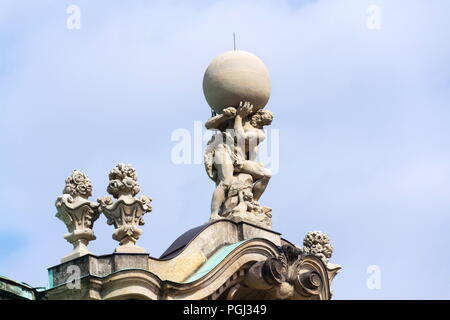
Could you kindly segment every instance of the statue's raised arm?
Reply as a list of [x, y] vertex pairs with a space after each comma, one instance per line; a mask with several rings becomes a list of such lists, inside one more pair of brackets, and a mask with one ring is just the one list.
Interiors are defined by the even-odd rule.
[[228, 126], [230, 121], [229, 120], [235, 117], [236, 113], [236, 109], [233, 107], [228, 107], [223, 110], [223, 113], [212, 117], [206, 121], [205, 125], [206, 129], [212, 130], [215, 129], [220, 131], [224, 131], [227, 127]]

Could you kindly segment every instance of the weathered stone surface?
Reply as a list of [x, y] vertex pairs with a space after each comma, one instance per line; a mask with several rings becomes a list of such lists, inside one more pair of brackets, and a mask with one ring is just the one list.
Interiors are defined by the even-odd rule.
[[205, 151], [204, 161], [207, 174], [216, 184], [211, 203], [211, 221], [227, 218], [237, 222], [244, 221], [271, 229], [272, 209], [260, 205], [258, 201], [265, 190], [272, 175], [271, 171], [257, 160], [257, 147], [265, 138], [263, 127], [271, 124], [273, 117], [272, 112], [262, 109], [267, 103], [270, 96], [271, 86], [269, 74], [263, 62], [252, 54], [242, 51], [230, 51], [216, 58], [208, 67], [204, 75], [203, 87], [206, 99], [211, 108], [220, 114], [209, 119], [205, 125], [207, 129], [216, 130]]
[[0, 276], [0, 300], [35, 300], [38, 295], [36, 289], [22, 282], [17, 282], [5, 277]]
[[237, 223], [227, 220], [220, 220], [211, 224], [189, 243], [187, 247], [176, 256], [168, 260], [163, 260], [150, 257], [146, 254], [115, 253], [111, 255], [95, 256], [90, 254], [68, 262], [61, 264], [49, 269], [53, 281], [51, 286], [57, 286], [66, 283], [68, 278], [73, 274], [73, 266], [77, 266], [81, 276], [94, 275], [92, 276], [103, 277], [115, 272], [126, 269], [140, 269], [147, 270], [157, 276], [162, 280], [168, 280], [176, 282], [183, 282], [203, 264], [209, 258], [219, 249], [224, 246], [246, 240], [258, 238], [262, 239], [266, 239], [277, 245], [281, 244], [280, 234], [273, 231], [264, 229], [247, 223]]
[[272, 209], [259, 205], [259, 200], [265, 190], [272, 175], [271, 171], [257, 160], [258, 145], [265, 139], [264, 126], [271, 124], [273, 117], [272, 112], [265, 110], [260, 110], [247, 102], [241, 102], [238, 106], [225, 108], [223, 114], [210, 118], [205, 125], [208, 129], [219, 130], [208, 143], [204, 157], [205, 168], [208, 175], [216, 184], [211, 203], [211, 221], [227, 218], [237, 222], [243, 221], [255, 224], [265, 228], [272, 228]]
[[134, 168], [129, 165], [119, 164], [109, 172], [109, 184], [106, 190], [118, 200], [114, 202], [111, 197], [107, 197], [99, 198], [100, 210], [107, 218], [107, 223], [114, 226], [116, 228], [113, 234], [113, 239], [119, 241], [120, 244], [115, 251], [121, 253], [145, 253], [146, 250], [136, 245], [136, 242], [142, 234], [142, 230], [138, 226], [145, 224], [143, 217], [145, 213], [152, 211], [151, 203], [152, 199], [144, 195], [139, 198], [134, 197], [140, 190], [137, 180], [137, 176]]
[[136, 269], [148, 270], [148, 265], [149, 258], [148, 254], [129, 254], [113, 253], [115, 254], [100, 256], [98, 257], [91, 254], [66, 262], [51, 268], [49, 268], [49, 276], [51, 280], [50, 287], [55, 287], [65, 284], [73, 279], [75, 272], [82, 278], [87, 276], [104, 277], [116, 272], [123, 270]]
[[212, 61], [205, 72], [203, 82], [203, 91], [206, 99], [211, 108], [220, 114], [224, 108], [238, 105], [240, 101], [248, 101], [257, 106], [264, 107], [268, 102], [271, 92], [271, 82], [268, 70], [263, 61], [253, 54], [245, 51], [236, 50], [223, 53]]
[[87, 247], [89, 241], [97, 239], [96, 238], [92, 229], [94, 222], [99, 218], [98, 204], [87, 200], [92, 194], [92, 184], [88, 177], [80, 171], [74, 170], [70, 176], [66, 179], [66, 183], [62, 196], [58, 197], [55, 203], [57, 210], [56, 217], [63, 221], [66, 225], [69, 232], [63, 237], [74, 246], [73, 252], [61, 259], [63, 263], [90, 253]]
[[[263, 127], [271, 124], [273, 116], [270, 111], [263, 109], [270, 95], [270, 81], [267, 70], [259, 59], [245, 52], [230, 52], [213, 61], [205, 74], [204, 85], [205, 95], [212, 108], [220, 114], [208, 119], [205, 127], [216, 131], [205, 152], [205, 166], [208, 176], [217, 184], [212, 198], [210, 223], [191, 229], [178, 238], [159, 259], [151, 257], [135, 244], [143, 231], [138, 227], [144, 224], [143, 214], [151, 211], [151, 199], [145, 196], [135, 197], [140, 190], [135, 170], [129, 165], [120, 164], [111, 170], [107, 190], [113, 197], [98, 198], [99, 205], [86, 201], [92, 188], [86, 176], [76, 171], [68, 180], [64, 195], [57, 200], [58, 215], [67, 225], [70, 233], [67, 239], [77, 247], [70, 260], [49, 269], [50, 288], [42, 293], [47, 299], [166, 299], [286, 299], [307, 300], [331, 298], [331, 282], [341, 267], [328, 262], [333, 250], [327, 235], [317, 231], [308, 233], [301, 248], [281, 238], [279, 233], [272, 231], [272, 210], [259, 204], [259, 200], [265, 190], [272, 175], [269, 169], [257, 161], [257, 147], [265, 138]], [[120, 244], [113, 254], [101, 256], [90, 255], [85, 247], [88, 241], [93, 239], [92, 223], [98, 216], [98, 207], [115, 229], [113, 236]]]
[[[189, 243], [189, 244], [180, 254], [169, 260], [150, 259], [150, 271], [155, 273], [163, 279], [178, 282], [184, 281], [196, 270], [217, 250], [223, 246], [237, 242], [243, 239], [238, 225], [228, 220], [221, 220], [211, 224]], [[176, 272], [171, 271], [174, 265]]]
[[[295, 299], [327, 299], [331, 298], [330, 287], [332, 272], [327, 269], [321, 259], [311, 255], [303, 255], [300, 249], [287, 245], [280, 247], [265, 239], [252, 239], [240, 242], [220, 261], [204, 276], [193, 281], [183, 282], [178, 282], [163, 280], [154, 273], [144, 269], [143, 259], [148, 259], [145, 255], [115, 254], [99, 257], [88, 255], [50, 269], [55, 282], [44, 294], [47, 299], [215, 299]], [[74, 290], [67, 285], [68, 280], [72, 273], [64, 271], [71, 265], [77, 265], [80, 270], [80, 289]], [[108, 274], [104, 274], [99, 270], [106, 270], [107, 265], [112, 266]]]
[[279, 246], [281, 245], [281, 240], [280, 233], [273, 231], [269, 229], [261, 228], [256, 225], [252, 225], [244, 222], [245, 223], [240, 224], [240, 229], [242, 233], [242, 240], [249, 239], [260, 238], [269, 240], [275, 244]]
[[320, 231], [312, 231], [308, 232], [304, 239], [303, 243], [304, 247], [303, 249], [305, 253], [315, 255], [324, 261], [325, 264], [327, 264], [333, 253], [333, 248], [329, 239], [328, 235]]

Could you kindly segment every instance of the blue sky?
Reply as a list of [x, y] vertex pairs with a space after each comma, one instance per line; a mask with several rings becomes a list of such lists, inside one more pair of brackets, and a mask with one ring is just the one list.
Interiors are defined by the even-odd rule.
[[[210, 113], [202, 92], [202, 77], [208, 63], [217, 55], [232, 48], [232, 33], [237, 32], [237, 47], [254, 53], [264, 60], [271, 74], [273, 91], [267, 108], [275, 113], [273, 127], [280, 132], [280, 166], [260, 202], [273, 208], [273, 227], [292, 242], [299, 243], [308, 231], [321, 230], [328, 233], [336, 250], [331, 261], [344, 267], [333, 283], [335, 299], [449, 299], [448, 254], [450, 215], [450, 19], [450, 3], [445, 0], [425, 0], [209, 1], [184, 2], [178, 1], [17, 1], [3, 0], [0, 5], [0, 121], [2, 182], [0, 186], [1, 215], [0, 232], [0, 274], [37, 286], [47, 286], [46, 268], [54, 265], [72, 249], [63, 238], [66, 226], [55, 217], [54, 200], [61, 194], [65, 179], [73, 169], [83, 170], [95, 185], [93, 199], [106, 195], [107, 173], [117, 162], [131, 163], [137, 170], [142, 193], [154, 197], [153, 212], [147, 215], [143, 235], [138, 242], [154, 256], [159, 256], [179, 234], [206, 221], [213, 187], [201, 164], [175, 165], [171, 160], [171, 132], [182, 127], [193, 132], [195, 121], [206, 121]], [[96, 241], [91, 242], [90, 249], [97, 254], [112, 253], [117, 243], [110, 238], [113, 230], [102, 216], [95, 224]], [[81, 8], [81, 30], [66, 29], [67, 7], [74, 4]], [[366, 25], [368, 6], [376, 4], [381, 10], [381, 30], [369, 30]], [[378, 265], [381, 271], [381, 290], [369, 290], [366, 285], [369, 265]]]

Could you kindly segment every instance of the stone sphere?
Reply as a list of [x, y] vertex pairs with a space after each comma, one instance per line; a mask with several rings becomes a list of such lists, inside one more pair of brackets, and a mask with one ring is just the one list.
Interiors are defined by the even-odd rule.
[[206, 99], [210, 107], [215, 111], [220, 114], [225, 107], [237, 107], [240, 101], [249, 101], [259, 109], [264, 107], [267, 103], [270, 97], [271, 91], [271, 82], [268, 70], [262, 60], [253, 54], [245, 51], [228, 51], [215, 58], [209, 65], [204, 75], [203, 82], [203, 91]]

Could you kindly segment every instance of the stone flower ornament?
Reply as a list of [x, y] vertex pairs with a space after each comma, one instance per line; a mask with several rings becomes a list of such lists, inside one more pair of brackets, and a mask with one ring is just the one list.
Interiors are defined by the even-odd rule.
[[89, 241], [97, 239], [96, 238], [92, 229], [94, 222], [99, 218], [98, 203], [91, 202], [87, 199], [92, 195], [92, 184], [88, 177], [82, 172], [78, 170], [74, 170], [70, 176], [65, 181], [65, 186], [63, 191], [63, 195], [58, 197], [55, 203], [57, 210], [56, 217], [65, 223], [69, 233], [63, 237], [74, 246], [73, 252], [62, 259], [62, 263], [90, 253], [87, 247]]
[[320, 231], [311, 231], [306, 234], [303, 241], [303, 250], [305, 254], [310, 254], [314, 255], [318, 257], [327, 265], [333, 253], [333, 248], [330, 242], [328, 235]]
[[118, 201], [113, 201], [113, 197], [103, 197], [98, 199], [100, 206], [100, 210], [107, 218], [107, 223], [114, 226], [116, 228], [113, 234], [113, 239], [119, 241], [120, 245], [116, 248], [115, 252], [138, 253], [145, 253], [146, 250], [136, 245], [136, 242], [142, 234], [142, 230], [137, 226], [144, 225], [143, 215], [148, 212], [152, 211], [151, 203], [152, 199], [144, 195], [139, 198], [134, 197], [140, 190], [135, 169], [131, 165], [119, 164], [109, 172], [109, 181], [107, 192], [113, 196]]

